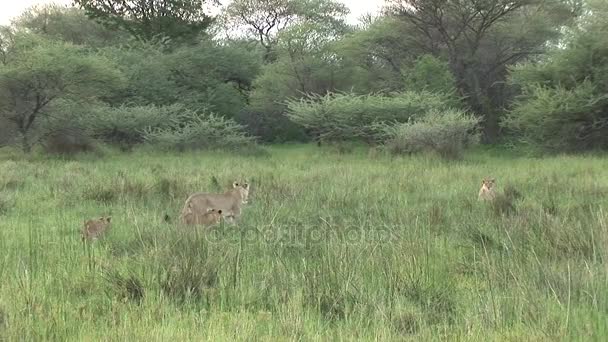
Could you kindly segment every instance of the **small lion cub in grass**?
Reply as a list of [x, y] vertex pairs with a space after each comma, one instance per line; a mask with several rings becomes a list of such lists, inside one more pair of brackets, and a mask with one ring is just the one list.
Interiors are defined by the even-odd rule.
[[84, 227], [81, 233], [83, 241], [87, 240], [89, 241], [97, 239], [109, 229], [111, 224], [111, 216], [104, 216], [97, 219], [88, 220], [84, 222]]
[[206, 212], [202, 214], [196, 213], [188, 206], [188, 210], [182, 214], [181, 219], [182, 223], [186, 225], [198, 225], [209, 226], [221, 223], [222, 215], [222, 210], [210, 208]]
[[478, 200], [487, 201], [493, 201], [496, 197], [496, 192], [495, 188], [496, 180], [493, 178], [484, 178], [481, 183], [481, 187], [478, 194]]

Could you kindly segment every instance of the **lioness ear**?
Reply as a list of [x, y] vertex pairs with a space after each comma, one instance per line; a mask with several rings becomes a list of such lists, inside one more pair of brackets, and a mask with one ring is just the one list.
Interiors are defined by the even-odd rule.
[[248, 189], [248, 183], [243, 183], [242, 186], [244, 189]]
[[111, 218], [109, 215], [106, 219], [106, 220], [109, 224], [111, 220]]
[[239, 183], [238, 182], [234, 182], [233, 185], [234, 189], [235, 188], [239, 186]]

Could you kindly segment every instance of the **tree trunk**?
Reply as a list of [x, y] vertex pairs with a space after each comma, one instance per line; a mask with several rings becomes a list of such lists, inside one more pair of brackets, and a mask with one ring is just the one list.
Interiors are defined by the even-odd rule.
[[22, 133], [22, 148], [23, 152], [29, 154], [31, 151], [31, 144], [28, 137], [26, 133]]

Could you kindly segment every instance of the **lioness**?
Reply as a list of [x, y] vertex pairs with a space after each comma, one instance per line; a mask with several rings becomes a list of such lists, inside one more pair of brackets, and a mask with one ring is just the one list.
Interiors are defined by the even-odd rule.
[[98, 238], [110, 228], [111, 220], [111, 216], [101, 217], [97, 219], [93, 219], [84, 221], [84, 226], [81, 232], [82, 240], [94, 240]]
[[206, 213], [211, 209], [221, 210], [224, 217], [230, 218], [232, 221], [240, 216], [241, 212], [241, 204], [248, 204], [249, 184], [245, 183], [233, 182], [233, 188], [223, 194], [201, 193], [192, 194], [186, 201], [182, 212], [182, 216], [192, 213], [200, 215], [200, 213]]
[[208, 226], [220, 223], [222, 216], [222, 210], [210, 209], [206, 212], [201, 214], [193, 212], [190, 207], [185, 211], [187, 212], [182, 212], [181, 219], [182, 223], [186, 225], [201, 225]]
[[495, 188], [496, 180], [493, 178], [484, 178], [482, 181], [481, 187], [478, 194], [478, 200], [489, 201], [493, 201], [496, 197], [496, 193]]

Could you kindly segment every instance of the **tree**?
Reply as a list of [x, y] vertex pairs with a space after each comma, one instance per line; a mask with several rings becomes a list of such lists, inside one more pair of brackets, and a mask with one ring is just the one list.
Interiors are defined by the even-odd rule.
[[412, 65], [416, 58], [428, 52], [419, 47], [413, 38], [413, 33], [408, 24], [391, 17], [384, 16], [370, 20], [367, 24], [348, 35], [337, 44], [336, 48], [337, 52], [344, 60], [361, 70], [363, 74], [360, 78], [359, 85], [369, 92], [390, 91], [402, 91], [404, 86], [404, 68]]
[[571, 22], [575, 12], [564, 1], [555, 0], [391, 0], [388, 12], [409, 25], [419, 46], [435, 56], [447, 56], [451, 69], [455, 76], [462, 95], [466, 96], [470, 107], [476, 112], [484, 116], [485, 141], [494, 142], [498, 135], [500, 109], [506, 102], [504, 83], [509, 66], [543, 52], [549, 40], [558, 38], [562, 27]]
[[560, 46], [555, 48], [535, 63], [522, 64], [515, 67], [509, 81], [522, 91], [503, 122], [507, 128], [516, 133], [521, 140], [534, 146], [553, 152], [563, 152], [584, 151], [596, 149], [608, 149], [608, 62], [608, 5], [605, 1], [590, 2], [588, 15], [582, 18], [579, 25]]
[[14, 123], [21, 137], [22, 147], [25, 152], [29, 152], [34, 142], [30, 138], [31, 131], [41, 117], [49, 117], [48, 107], [57, 100], [66, 99], [85, 102], [103, 97], [121, 86], [122, 78], [113, 65], [103, 58], [95, 56], [85, 55], [81, 49], [70, 44], [61, 42], [50, 42], [33, 35], [20, 33], [16, 39], [15, 46], [18, 48], [7, 63], [0, 67], [0, 116]]
[[127, 34], [123, 31], [115, 30], [111, 30], [89, 19], [83, 10], [75, 7], [65, 7], [53, 4], [47, 5], [35, 6], [28, 9], [13, 21], [13, 26], [18, 30], [24, 30], [47, 37], [51, 39], [58, 39], [78, 45], [85, 45], [95, 47], [100, 47], [114, 44], [126, 40]]
[[309, 21], [330, 26], [335, 26], [349, 12], [345, 5], [331, 0], [234, 0], [226, 7], [225, 14], [227, 20], [238, 28], [244, 27], [250, 35], [254, 37], [266, 51], [264, 59], [268, 62], [275, 60], [274, 49], [278, 42], [278, 34], [289, 26]]
[[11, 51], [14, 44], [15, 31], [9, 26], [0, 26], [0, 64], [6, 64], [10, 56]]
[[162, 36], [178, 40], [186, 40], [193, 39], [208, 28], [214, 19], [205, 13], [204, 8], [206, 0], [75, 0], [74, 3], [84, 9], [87, 16], [111, 28], [122, 28], [138, 39], [148, 41], [158, 36]]

